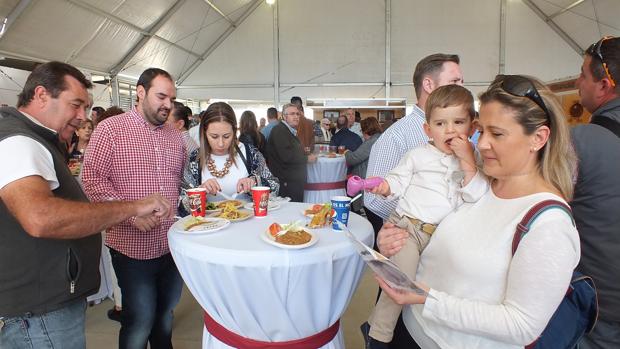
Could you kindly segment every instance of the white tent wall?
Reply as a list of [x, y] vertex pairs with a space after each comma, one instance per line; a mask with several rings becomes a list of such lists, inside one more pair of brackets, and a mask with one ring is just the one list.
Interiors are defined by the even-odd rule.
[[[385, 82], [391, 83], [388, 97], [408, 99], [408, 103], [416, 102], [411, 81], [415, 63], [428, 54], [436, 52], [457, 53], [461, 56], [466, 85], [477, 94], [499, 72], [503, 48], [505, 73], [529, 73], [547, 82], [577, 75], [581, 61], [579, 52], [603, 35], [620, 35], [620, 0], [416, 0], [277, 0], [278, 54], [274, 54], [274, 8], [261, 0], [210, 0], [211, 6], [203, 0], [1, 0], [0, 18], [9, 17], [8, 29], [0, 38], [0, 56], [42, 61], [55, 60], [65, 61], [95, 73], [118, 74], [124, 78], [136, 78], [146, 67], [155, 66], [165, 69], [180, 80], [178, 97], [196, 99], [222, 98], [274, 102], [274, 82], [277, 76], [279, 101], [287, 101], [293, 94], [308, 98], [386, 98]], [[503, 42], [500, 37], [501, 3], [505, 4], [505, 36]], [[386, 3], [391, 5], [389, 43], [386, 39]], [[386, 58], [390, 66], [386, 75]]]
[[15, 106], [17, 102], [17, 96], [22, 90], [23, 85], [29, 73], [28, 71], [19, 70], [6, 67], [0, 67], [0, 104], [6, 104], [10, 106]]

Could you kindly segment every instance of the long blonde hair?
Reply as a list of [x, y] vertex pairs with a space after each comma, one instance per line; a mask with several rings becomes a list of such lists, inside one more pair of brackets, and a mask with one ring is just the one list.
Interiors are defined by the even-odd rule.
[[531, 135], [540, 127], [544, 125], [548, 126], [550, 130], [549, 138], [546, 143], [538, 152], [538, 160], [537, 169], [540, 175], [563, 195], [566, 200], [571, 200], [573, 193], [573, 180], [576, 169], [577, 159], [570, 138], [570, 133], [566, 119], [558, 99], [556, 95], [537, 79], [529, 76], [522, 76], [530, 81], [535, 87], [549, 112], [549, 117], [539, 105], [529, 98], [517, 96], [509, 93], [502, 87], [502, 83], [506, 76], [498, 75], [488, 89], [479, 96], [480, 103], [484, 104], [496, 101], [514, 111], [515, 120], [522, 126], [526, 135]]

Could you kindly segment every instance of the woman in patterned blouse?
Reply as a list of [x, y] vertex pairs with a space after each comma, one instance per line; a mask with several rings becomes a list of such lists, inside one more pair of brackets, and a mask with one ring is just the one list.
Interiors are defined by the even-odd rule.
[[236, 194], [248, 193], [252, 187], [257, 185], [270, 187], [272, 192], [277, 195], [279, 188], [278, 179], [273, 176], [266, 164], [265, 159], [255, 146], [237, 141], [237, 123], [234, 111], [230, 105], [222, 102], [210, 104], [208, 109], [201, 114], [200, 139], [200, 148], [191, 154], [184, 176], [184, 188], [199, 187], [205, 187], [208, 193], [217, 197], [222, 192], [230, 197]]

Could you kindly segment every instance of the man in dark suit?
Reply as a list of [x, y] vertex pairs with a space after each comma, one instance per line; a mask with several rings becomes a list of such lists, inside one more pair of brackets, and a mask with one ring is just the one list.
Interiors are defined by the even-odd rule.
[[332, 138], [330, 142], [330, 146], [345, 146], [346, 149], [350, 151], [355, 151], [362, 143], [362, 139], [356, 134], [348, 129], [348, 120], [345, 115], [341, 115], [337, 120], [337, 126], [338, 130]]
[[302, 114], [297, 105], [289, 104], [285, 104], [282, 111], [283, 117], [283, 121], [273, 127], [269, 138], [267, 142], [266, 151], [270, 170], [280, 181], [280, 196], [284, 197], [289, 196], [293, 202], [303, 202], [304, 192], [304, 186], [306, 182], [306, 163], [316, 161], [316, 156], [312, 154], [305, 155], [303, 147], [297, 136], [297, 129], [299, 125]]

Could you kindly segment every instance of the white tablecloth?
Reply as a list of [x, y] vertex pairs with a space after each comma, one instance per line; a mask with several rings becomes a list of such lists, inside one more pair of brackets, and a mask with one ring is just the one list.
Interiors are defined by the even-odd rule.
[[[346, 180], [347, 167], [345, 158], [340, 156], [335, 158], [319, 157], [316, 162], [307, 164], [307, 183], [326, 183], [341, 182]], [[329, 203], [332, 196], [339, 196], [346, 195], [346, 192], [344, 188], [339, 189], [317, 190], [304, 190], [304, 202], [309, 203]]]
[[[266, 218], [254, 218], [241, 222], [233, 223], [225, 229], [207, 235], [190, 235], [178, 231], [180, 227], [178, 222], [171, 227], [168, 237], [172, 255], [187, 286], [199, 303], [215, 321], [229, 330], [244, 337], [262, 341], [287, 341], [307, 337], [324, 330], [338, 320], [344, 312], [360, 280], [364, 264], [345, 235], [327, 228], [312, 230], [320, 238], [316, 244], [305, 249], [295, 250], [283, 249], [269, 244], [261, 240], [260, 236], [273, 222], [286, 223], [303, 218], [301, 211], [309, 205], [300, 203], [284, 203], [279, 210], [270, 211]], [[374, 234], [370, 223], [360, 215], [352, 214], [349, 220], [349, 228], [360, 239], [372, 247]], [[203, 334], [203, 348], [231, 348], [219, 341], [204, 329]], [[344, 348], [343, 332], [339, 331], [336, 337], [323, 348]]]

